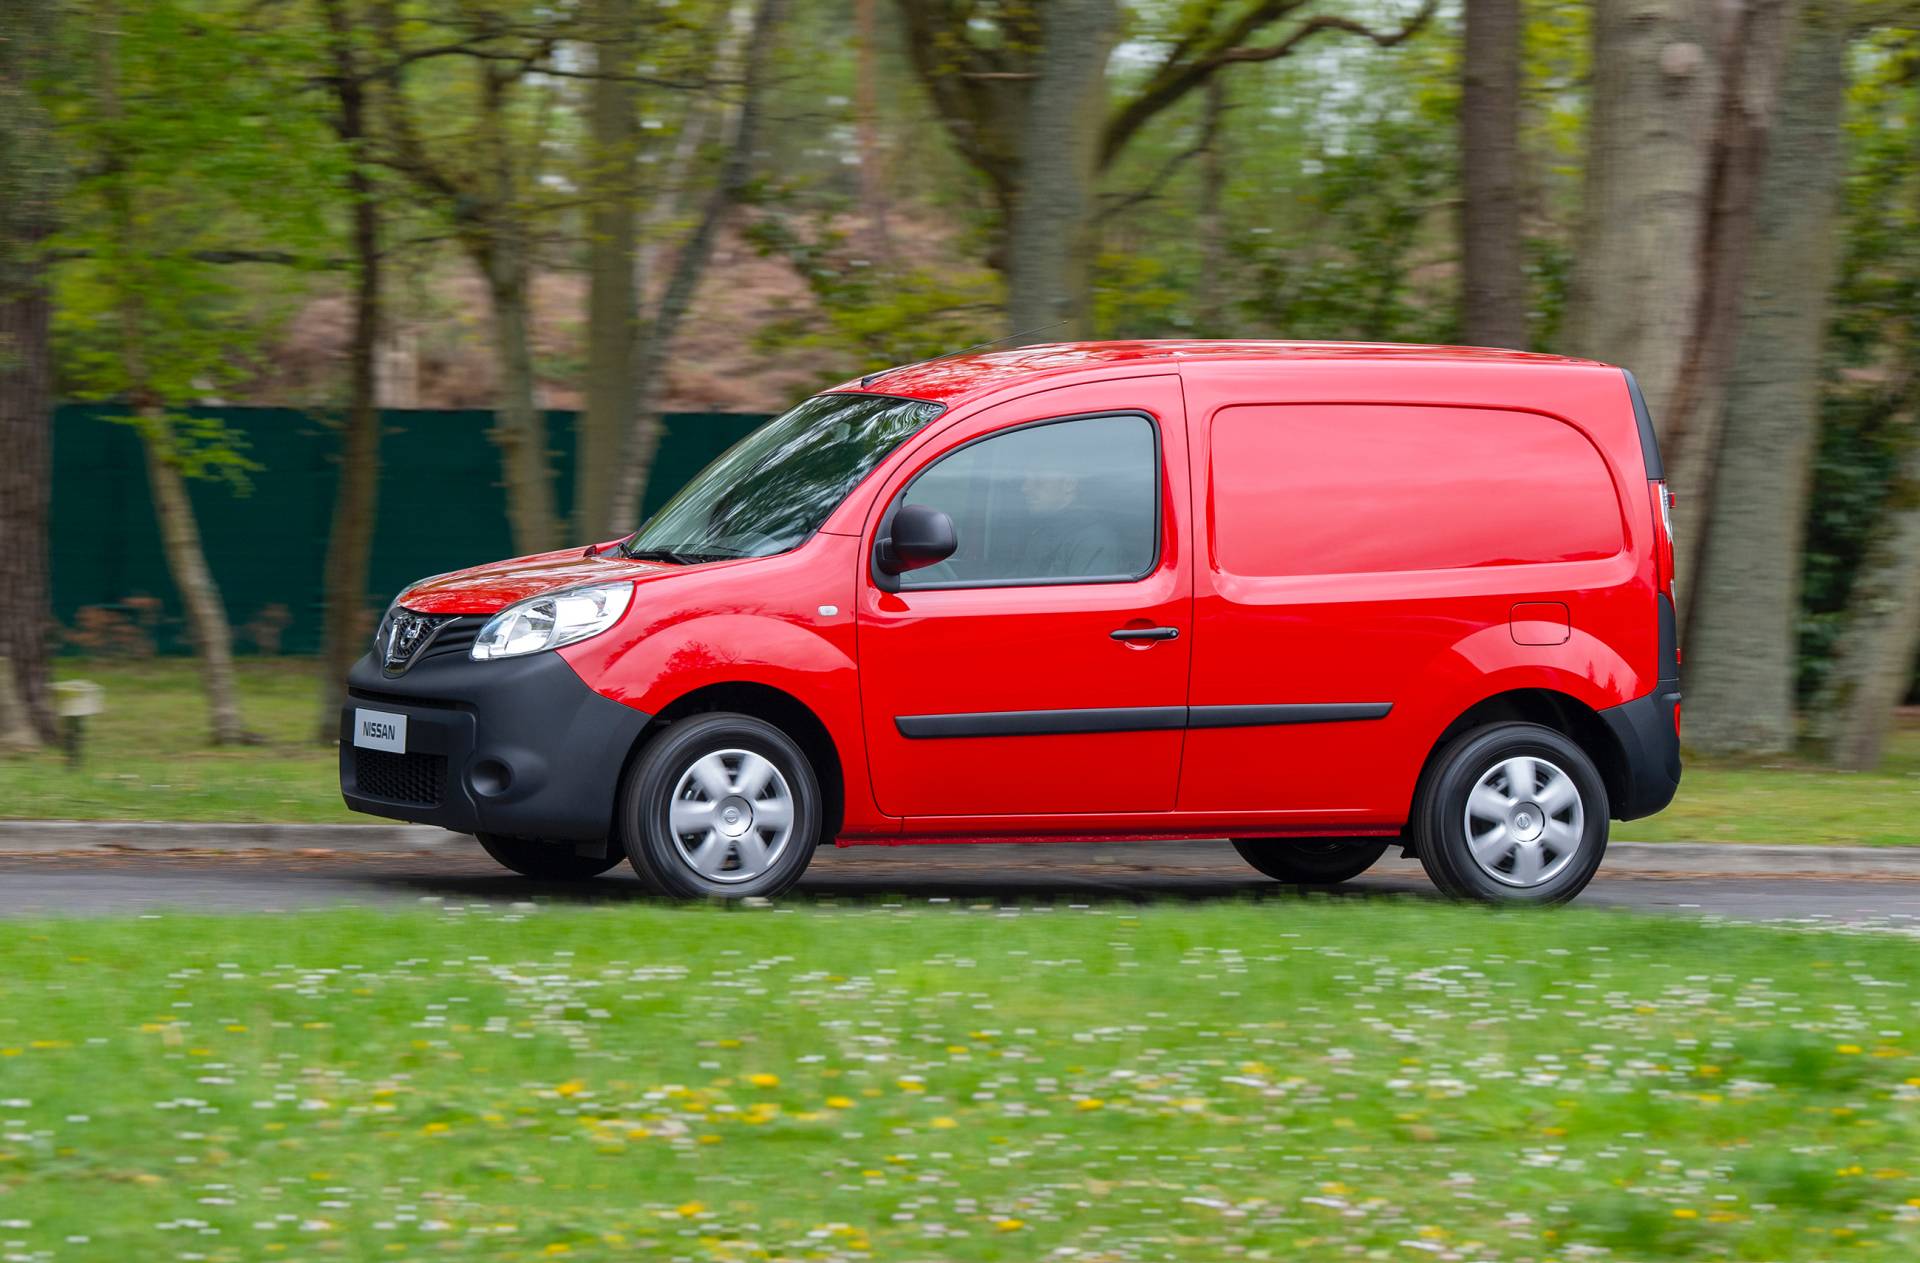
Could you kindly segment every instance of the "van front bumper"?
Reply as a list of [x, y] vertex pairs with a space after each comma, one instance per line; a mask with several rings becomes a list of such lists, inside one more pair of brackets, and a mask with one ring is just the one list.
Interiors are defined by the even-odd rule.
[[1675, 797], [1682, 772], [1679, 734], [1674, 711], [1682, 698], [1677, 681], [1663, 681], [1655, 693], [1596, 712], [1609, 727], [1623, 754], [1623, 783], [1613, 797], [1610, 814], [1618, 820], [1634, 820], [1664, 809]]
[[[604, 840], [611, 835], [615, 795], [622, 770], [650, 716], [593, 691], [558, 654], [543, 652], [520, 658], [478, 663], [463, 655], [424, 660], [400, 677], [387, 677], [369, 654], [348, 673], [348, 696], [340, 717], [339, 767], [343, 799], [355, 811], [470, 833], [580, 841]], [[406, 717], [405, 752], [374, 750], [354, 746], [356, 710], [363, 708]]]

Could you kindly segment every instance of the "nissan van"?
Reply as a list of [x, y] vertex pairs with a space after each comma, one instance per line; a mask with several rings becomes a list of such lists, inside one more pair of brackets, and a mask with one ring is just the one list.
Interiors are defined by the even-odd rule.
[[1599, 363], [1498, 350], [1386, 345], [1163, 341], [1051, 345], [952, 357], [875, 373], [807, 399], [730, 448], [630, 537], [441, 574], [401, 591], [354, 669], [340, 721], [341, 790], [354, 810], [469, 833], [504, 866], [532, 878], [583, 880], [626, 860], [653, 891], [680, 897], [773, 896], [794, 885], [818, 845], [1229, 838], [1253, 869], [1287, 883], [1333, 883], [1361, 874], [1392, 845], [1417, 858], [1443, 893], [1499, 903], [1560, 903], [1581, 891], [1602, 861], [1610, 822], [1660, 811], [1677, 792], [1681, 714], [1668, 496], [1651, 418], [1631, 373]]

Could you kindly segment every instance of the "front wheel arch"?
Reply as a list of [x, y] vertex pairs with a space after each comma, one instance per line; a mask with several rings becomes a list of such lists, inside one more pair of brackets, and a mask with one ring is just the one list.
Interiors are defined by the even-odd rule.
[[787, 691], [758, 682], [740, 681], [702, 686], [678, 697], [661, 710], [640, 733], [627, 760], [628, 767], [663, 729], [687, 716], [712, 712], [732, 712], [758, 718], [780, 729], [802, 749], [811, 764], [822, 795], [824, 818], [820, 841], [829, 842], [838, 836], [845, 815], [846, 793], [844, 765], [831, 732], [811, 707]]

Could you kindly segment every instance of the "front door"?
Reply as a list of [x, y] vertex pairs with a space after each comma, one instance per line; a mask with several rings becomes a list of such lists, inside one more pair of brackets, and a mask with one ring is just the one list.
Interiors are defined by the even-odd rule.
[[[1178, 379], [1170, 375], [1056, 390], [988, 410], [941, 433], [891, 477], [863, 549], [858, 634], [862, 702], [875, 798], [883, 811], [939, 828], [939, 818], [1000, 817], [1011, 832], [1021, 817], [1089, 816], [1171, 811], [1174, 802], [1184, 730], [1192, 615], [1185, 430]], [[958, 549], [945, 563], [894, 577], [882, 576], [871, 567], [871, 548], [892, 510], [907, 502], [939, 508], [953, 518]]]

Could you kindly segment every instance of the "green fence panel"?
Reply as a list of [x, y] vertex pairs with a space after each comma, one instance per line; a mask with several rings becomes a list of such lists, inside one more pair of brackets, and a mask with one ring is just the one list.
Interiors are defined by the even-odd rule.
[[[209, 563], [233, 623], [239, 652], [315, 653], [320, 647], [323, 572], [337, 478], [338, 418], [290, 408], [220, 408], [195, 410], [220, 419], [244, 440], [249, 457], [261, 466], [243, 491], [220, 481], [195, 481], [189, 486]], [[159, 541], [139, 437], [111, 406], [63, 405], [55, 413], [51, 511], [53, 603], [68, 649], [182, 652], [191, 649]], [[381, 473], [367, 604], [376, 613], [401, 587], [420, 577], [512, 555], [499, 451], [487, 437], [494, 415], [485, 411], [389, 410], [382, 413]], [[669, 414], [644, 499], [648, 514], [723, 450], [766, 419], [762, 415]], [[557, 500], [563, 512], [572, 504], [574, 413], [549, 412], [547, 418]]]

